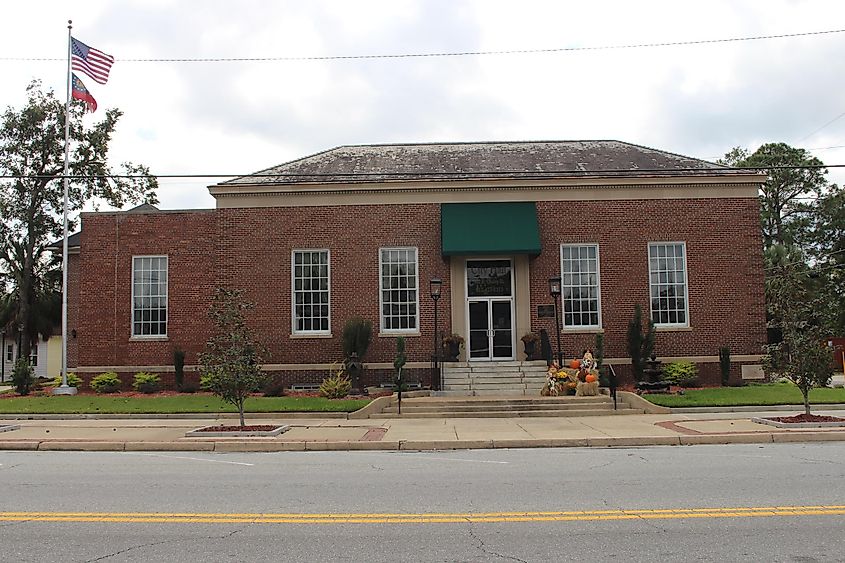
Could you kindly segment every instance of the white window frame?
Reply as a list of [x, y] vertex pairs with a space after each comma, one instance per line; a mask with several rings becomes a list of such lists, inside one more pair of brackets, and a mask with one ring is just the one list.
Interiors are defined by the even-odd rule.
[[30, 365], [37, 368], [38, 362], [38, 344], [36, 343], [31, 346], [29, 361]]
[[[419, 264], [419, 251], [418, 247], [412, 246], [390, 246], [390, 247], [379, 247], [378, 275], [379, 279], [379, 308], [380, 332], [387, 334], [418, 334], [420, 331], [420, 302], [419, 281], [420, 277]], [[415, 286], [405, 290], [414, 290], [416, 297], [414, 302], [415, 308], [415, 313], [413, 316], [414, 324], [414, 328], [386, 328], [384, 309], [385, 304], [384, 299], [384, 292], [392, 290], [384, 288], [384, 277], [383, 273], [384, 261], [384, 252], [397, 251], [408, 251], [410, 250], [414, 251], [415, 267]], [[412, 318], [409, 314], [408, 319]]]
[[[131, 289], [131, 314], [130, 325], [131, 337], [134, 339], [156, 339], [167, 338], [169, 330], [169, 315], [170, 311], [169, 294], [169, 283], [170, 279], [169, 270], [169, 259], [168, 255], [132, 255], [132, 262]], [[162, 334], [143, 334], [143, 331], [136, 335], [135, 328], [135, 290], [136, 260], [146, 259], [150, 258], [165, 259], [167, 278], [164, 297], [165, 301], [165, 332]], [[163, 297], [159, 295], [158, 298]]]
[[[684, 322], [662, 322], [654, 321], [655, 327], [686, 328], [690, 326], [689, 311], [688, 256], [686, 244], [684, 241], [653, 241], [648, 243], [648, 253], [647, 257], [648, 261], [649, 283], [649, 299], [650, 319], [654, 320], [655, 316], [655, 311], [653, 307], [653, 303], [652, 290], [655, 286], [659, 288], [662, 285], [678, 285], [678, 281], [666, 282], [654, 281], [653, 276], [659, 276], [661, 270], [652, 271], [652, 249], [654, 248], [656, 253], [658, 247], [680, 246], [683, 250], [683, 267], [684, 307], [683, 311], [684, 315]], [[658, 260], [661, 258], [657, 254], [654, 258]], [[674, 311], [681, 311], [675, 307]], [[677, 269], [672, 271], [677, 274]]]
[[[600, 253], [599, 244], [595, 243], [565, 243], [560, 245], [559, 257], [560, 263], [561, 287], [561, 316], [563, 319], [563, 329], [572, 331], [585, 330], [594, 330], [602, 328], [601, 300], [601, 278]], [[564, 282], [565, 277], [563, 251], [566, 247], [579, 249], [586, 247], [591, 247], [595, 249], [595, 258], [596, 268], [595, 272], [596, 280], [595, 286], [596, 290], [597, 324], [566, 324], [565, 300], [564, 296], [566, 287], [576, 287], [583, 288], [592, 286], [571, 285], [567, 286]]]
[[[331, 289], [331, 251], [327, 248], [298, 248], [291, 251], [291, 268], [290, 272], [291, 278], [291, 333], [295, 335], [323, 336], [331, 334], [331, 311], [332, 313], [331, 298], [332, 294]], [[326, 253], [327, 276], [328, 308], [328, 313], [326, 317], [327, 323], [327, 329], [298, 330], [297, 326], [296, 305], [296, 277], [295, 273], [297, 253]]]

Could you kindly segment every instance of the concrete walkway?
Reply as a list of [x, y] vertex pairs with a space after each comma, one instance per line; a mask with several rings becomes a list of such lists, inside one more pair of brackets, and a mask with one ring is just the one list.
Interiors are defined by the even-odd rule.
[[[190, 438], [185, 435], [190, 430], [216, 424], [234, 424], [232, 418], [167, 418], [133, 417], [97, 419], [67, 416], [60, 418], [29, 420], [0, 415], [0, 450], [219, 451], [360, 450], [429, 450], [544, 447], [592, 447], [829, 441], [845, 441], [845, 428], [817, 428], [781, 429], [750, 421], [755, 416], [784, 416], [798, 412], [770, 412], [650, 414], [643, 415], [536, 418], [370, 419], [356, 420], [258, 415], [249, 416], [247, 423], [289, 425], [291, 429], [275, 437], [227, 438]], [[842, 415], [842, 410], [814, 412], [818, 414]]]

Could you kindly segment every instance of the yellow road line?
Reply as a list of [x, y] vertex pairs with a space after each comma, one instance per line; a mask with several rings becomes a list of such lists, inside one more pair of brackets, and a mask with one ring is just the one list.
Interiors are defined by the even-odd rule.
[[815, 505], [809, 506], [728, 507], [574, 511], [458, 513], [331, 513], [319, 514], [297, 513], [210, 513], [92, 512], [0, 512], [0, 521], [77, 522], [146, 523], [205, 523], [210, 524], [229, 523], [300, 524], [387, 524], [541, 522], [661, 519], [782, 517], [845, 515], [845, 505]]

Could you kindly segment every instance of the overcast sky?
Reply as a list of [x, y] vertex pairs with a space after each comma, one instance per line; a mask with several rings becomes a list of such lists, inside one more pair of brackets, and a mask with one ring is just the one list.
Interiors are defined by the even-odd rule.
[[[218, 0], [42, 1], [3, 3], [0, 61], [5, 85], [0, 90], [0, 108], [24, 105], [26, 84], [37, 78], [65, 99], [67, 20], [72, 18], [74, 37], [117, 58], [106, 86], [78, 73], [101, 107], [85, 120], [101, 119], [105, 108], [116, 107], [125, 112], [112, 145], [113, 163], [128, 160], [149, 165], [153, 173], [242, 175], [339, 145], [396, 142], [616, 139], [712, 160], [738, 145], [754, 150], [764, 142], [781, 141], [810, 149], [827, 164], [845, 164], [845, 32], [787, 38], [677, 46], [469, 56], [335, 60], [178, 62], [134, 61], [127, 59], [203, 59], [335, 56], [579, 48], [718, 39], [845, 30], [845, 2], [834, 0], [627, 1], [367, 0], [348, 1]], [[214, 207], [206, 187], [216, 179], [163, 180], [159, 193], [162, 209]], [[831, 179], [842, 184], [845, 173], [831, 169]], [[18, 60], [25, 58], [53, 58], [49, 61]]]

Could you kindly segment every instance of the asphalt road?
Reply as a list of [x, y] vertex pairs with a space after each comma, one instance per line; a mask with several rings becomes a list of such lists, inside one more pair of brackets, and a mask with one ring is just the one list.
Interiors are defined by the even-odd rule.
[[709, 561], [845, 561], [845, 443], [816, 443], [603, 449], [478, 450], [445, 452], [299, 452], [236, 454], [185, 452], [0, 452], [0, 560], [5, 561]]

